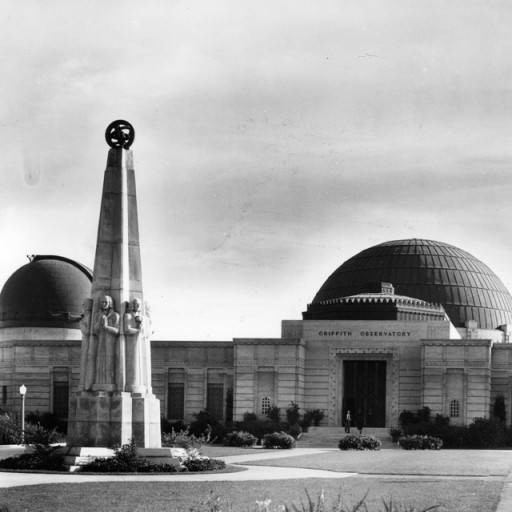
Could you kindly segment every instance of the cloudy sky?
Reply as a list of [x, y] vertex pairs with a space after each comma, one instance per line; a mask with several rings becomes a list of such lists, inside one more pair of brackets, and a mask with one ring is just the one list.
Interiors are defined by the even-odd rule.
[[60, 254], [93, 266], [102, 181], [108, 147], [104, 141], [104, 129], [114, 118], [128, 119], [136, 128], [135, 154], [145, 294], [151, 304], [157, 339], [228, 339], [247, 336], [279, 336], [281, 319], [297, 319], [330, 273], [346, 259], [368, 246], [388, 240], [417, 237], [444, 241], [463, 248], [488, 264], [512, 290], [512, 202], [512, 5], [506, 1], [365, 0], [245, 2], [240, 0], [136, 2], [0, 1], [0, 174], [3, 182], [0, 188], [0, 283], [27, 261], [25, 254]]

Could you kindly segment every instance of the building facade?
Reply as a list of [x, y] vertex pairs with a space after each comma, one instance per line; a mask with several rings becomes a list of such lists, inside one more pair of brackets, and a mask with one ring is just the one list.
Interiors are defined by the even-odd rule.
[[[512, 405], [512, 345], [509, 341], [509, 326], [512, 322], [512, 298], [497, 276], [488, 267], [465, 251], [441, 242], [414, 239], [389, 242], [366, 249], [341, 265], [324, 283], [299, 320], [283, 320], [280, 338], [236, 338], [227, 342], [154, 340], [151, 344], [153, 390], [161, 402], [161, 413], [170, 420], [193, 420], [193, 414], [205, 409], [220, 420], [241, 419], [246, 411], [262, 415], [273, 405], [285, 409], [294, 401], [302, 410], [319, 409], [325, 411], [324, 425], [341, 426], [347, 411], [360, 416], [367, 427], [389, 427], [397, 425], [400, 412], [425, 406], [450, 417], [453, 424], [468, 424], [476, 417], [488, 417], [496, 396], [504, 396], [509, 424]], [[35, 256], [8, 279], [0, 294], [0, 382], [3, 410], [17, 409], [19, 402], [18, 387], [24, 383], [28, 388], [26, 410], [52, 413], [66, 419], [72, 390], [76, 390], [79, 383], [81, 334], [79, 326], [83, 298], [90, 296], [91, 270], [71, 260], [54, 256]]]

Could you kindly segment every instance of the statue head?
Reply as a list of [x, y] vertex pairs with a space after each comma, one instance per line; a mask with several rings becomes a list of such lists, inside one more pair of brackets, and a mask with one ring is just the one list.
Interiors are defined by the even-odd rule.
[[101, 310], [106, 311], [110, 311], [113, 307], [113, 298], [107, 295], [103, 295], [100, 299], [99, 305]]
[[135, 313], [140, 313], [141, 309], [141, 303], [140, 299], [136, 298], [135, 297], [132, 301], [131, 306], [132, 311]]

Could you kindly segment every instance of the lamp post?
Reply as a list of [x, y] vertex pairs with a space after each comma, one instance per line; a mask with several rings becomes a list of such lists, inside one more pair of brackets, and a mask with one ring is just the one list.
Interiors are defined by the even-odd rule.
[[23, 384], [19, 387], [19, 391], [21, 398], [21, 440], [22, 444], [24, 444], [25, 434], [24, 435], [25, 423], [25, 397], [27, 389], [25, 385]]

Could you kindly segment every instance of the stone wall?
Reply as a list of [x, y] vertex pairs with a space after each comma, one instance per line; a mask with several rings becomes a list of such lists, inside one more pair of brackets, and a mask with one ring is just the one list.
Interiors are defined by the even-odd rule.
[[168, 417], [168, 391], [170, 382], [179, 383], [181, 373], [184, 387], [184, 420], [189, 422], [194, 419], [193, 414], [205, 409], [207, 405], [207, 398], [208, 384], [223, 384], [223, 402], [226, 403], [229, 390], [233, 388], [233, 342], [173, 341], [152, 341], [152, 374], [153, 390], [155, 394], [161, 401], [161, 413], [164, 417]]
[[270, 399], [271, 404], [280, 408], [284, 419], [284, 411], [294, 402], [302, 406], [304, 400], [305, 388], [304, 372], [305, 350], [304, 342], [296, 339], [234, 339], [234, 419], [241, 420], [245, 412], [253, 412], [263, 417], [263, 399]]
[[[423, 405], [431, 408], [432, 412], [449, 416], [452, 424], [467, 424], [477, 417], [488, 417], [490, 405], [491, 385], [491, 340], [476, 340], [437, 340], [423, 341], [422, 346], [423, 388]], [[454, 417], [451, 407], [458, 401], [459, 415]]]

